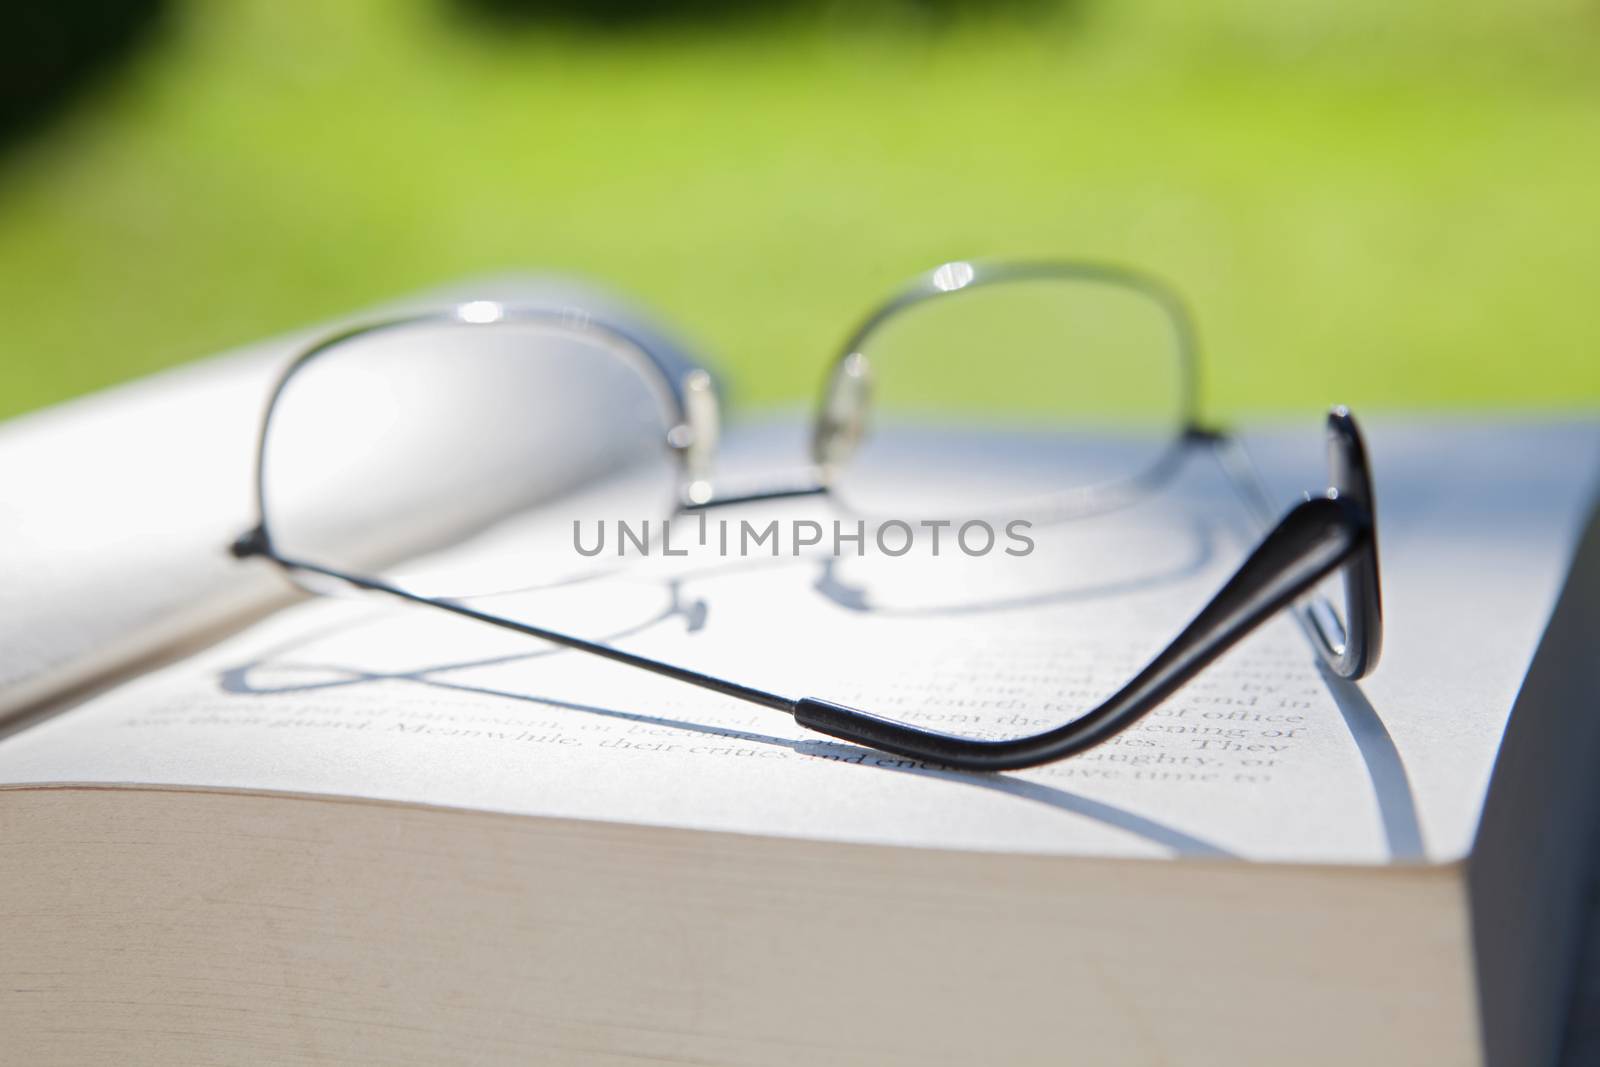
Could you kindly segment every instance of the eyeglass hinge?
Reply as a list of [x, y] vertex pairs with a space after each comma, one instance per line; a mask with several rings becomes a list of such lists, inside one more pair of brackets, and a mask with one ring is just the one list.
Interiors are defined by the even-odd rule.
[[268, 541], [265, 529], [258, 525], [238, 536], [229, 547], [230, 554], [237, 559], [244, 559], [265, 554], [268, 550]]

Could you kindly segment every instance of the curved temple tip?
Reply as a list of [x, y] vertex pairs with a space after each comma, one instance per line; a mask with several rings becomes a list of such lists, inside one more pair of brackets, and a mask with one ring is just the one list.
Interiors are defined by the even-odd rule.
[[1350, 409], [1341, 405], [1331, 408], [1327, 418], [1328, 455], [1332, 492], [1364, 511], [1372, 531], [1366, 546], [1344, 569], [1345, 607], [1347, 617], [1342, 622], [1343, 633], [1334, 640], [1325, 632], [1318, 638], [1319, 650], [1330, 668], [1341, 677], [1358, 680], [1375, 669], [1381, 652], [1383, 629], [1380, 573], [1376, 529], [1376, 511], [1373, 481], [1363, 434]]
[[1336, 405], [1330, 409], [1327, 418], [1327, 429], [1331, 443], [1355, 453], [1361, 462], [1365, 463], [1365, 450], [1363, 437], [1357, 421], [1349, 408], [1343, 405]]

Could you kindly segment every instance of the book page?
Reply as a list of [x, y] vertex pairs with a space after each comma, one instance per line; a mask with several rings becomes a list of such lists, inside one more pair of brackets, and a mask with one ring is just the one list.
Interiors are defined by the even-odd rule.
[[[1564, 576], [1590, 493], [1597, 434], [1588, 426], [1473, 432], [1379, 424], [1371, 433], [1380, 498], [1390, 642], [1377, 675], [1358, 685], [1331, 679], [1288, 614], [1253, 635], [1146, 719], [1101, 747], [1046, 767], [998, 775], [960, 773], [807, 734], [785, 714], [466, 619], [372, 595], [304, 603], [206, 651], [0, 741], [0, 781], [11, 784], [134, 783], [350, 796], [511, 813], [923, 847], [1116, 856], [1174, 856], [1369, 863], [1453, 859], [1468, 848], [1505, 718]], [[472, 549], [480, 555], [511, 545], [551, 578], [538, 588], [475, 599], [472, 605], [790, 697], [813, 696], [971, 736], [1001, 737], [1046, 728], [1080, 715], [1126, 680], [1205, 603], [1247, 552], [1251, 534], [1219, 465], [1201, 451], [1162, 489], [1111, 513], [1028, 529], [1035, 549], [1023, 558], [920, 547], [899, 557], [814, 546], [724, 554], [716, 522], [829, 525], [841, 516], [816, 497], [706, 513], [712, 527], [678, 526], [681, 555], [583, 556], [560, 508]], [[1318, 478], [1318, 434], [1299, 427], [1258, 447], [1276, 491], [1288, 477]], [[782, 426], [749, 435], [735, 457], [757, 471], [793, 458], [794, 441]], [[1026, 475], [1027, 454], [990, 473], [945, 463], [941, 482]], [[1579, 469], [1529, 471], [1528, 457], [1547, 453], [1592, 457]]]
[[273, 372], [292, 342], [283, 342], [169, 372], [0, 426], [0, 654], [0, 717], [227, 619], [283, 599], [283, 587], [231, 567], [225, 547], [248, 525], [253, 438]]

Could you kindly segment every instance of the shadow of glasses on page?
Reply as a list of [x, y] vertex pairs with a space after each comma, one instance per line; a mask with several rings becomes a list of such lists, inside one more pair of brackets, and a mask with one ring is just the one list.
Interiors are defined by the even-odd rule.
[[1385, 838], [1392, 860], [1422, 860], [1426, 854], [1415, 798], [1403, 760], [1381, 718], [1356, 683], [1334, 674], [1318, 656], [1316, 667], [1339, 711], [1363, 761], [1376, 799]]
[[1215, 531], [1211, 524], [1197, 517], [1189, 522], [1186, 530], [1191, 536], [1186, 557], [1141, 575], [1104, 582], [1091, 582], [1013, 597], [977, 598], [901, 607], [874, 603], [870, 582], [853, 582], [841, 574], [840, 560], [831, 556], [822, 557], [813, 587], [817, 593], [838, 606], [854, 612], [897, 618], [926, 618], [971, 615], [1059, 606], [1144, 592], [1183, 581], [1201, 573], [1215, 562], [1217, 549]]
[[[372, 671], [346, 665], [289, 659], [295, 651], [340, 631], [362, 626], [384, 614], [378, 611], [359, 620], [342, 622], [269, 649], [251, 662], [226, 669], [218, 676], [221, 689], [232, 694], [274, 695], [395, 681], [407, 682], [609, 716], [784, 747], [799, 753], [896, 773], [927, 775], [1007, 793], [1101, 821], [1186, 855], [1228, 856], [1228, 850], [1131, 812], [1026, 779], [954, 771], [928, 766], [882, 765], [854, 757], [876, 758], [877, 752], [828, 741], [791, 741], [786, 739], [560, 701], [446, 680], [440, 675], [547, 657], [569, 651], [553, 645], [518, 653], [438, 664], [407, 671]], [[1341, 715], [1367, 771], [1391, 858], [1416, 861], [1426, 854], [1413, 790], [1402, 757], [1378, 714], [1357, 685], [1330, 673], [1316, 661], [1319, 674]], [[689, 633], [703, 628], [709, 608], [705, 600], [684, 597], [680, 581], [668, 582], [669, 602], [659, 613], [611, 633], [605, 640], [620, 640], [681, 617]], [[1067, 589], [1029, 599], [1028, 605], [993, 602], [947, 607], [954, 614], [1113, 595], [1130, 588], [1124, 583], [1086, 589]], [[1150, 584], [1179, 579], [1204, 564], [1213, 544], [1209, 532], [1197, 523], [1197, 554], [1179, 567], [1146, 579]], [[820, 588], [829, 578], [828, 560], [823, 560], [817, 590], [835, 600], [841, 593]], [[740, 561], [736, 566], [790, 564], [789, 560]], [[283, 682], [283, 674], [309, 676], [312, 680]], [[867, 602], [849, 610], [876, 611]], [[280, 677], [271, 682], [261, 678], [263, 671]]]
[[[230, 694], [268, 695], [307, 692], [394, 680], [424, 682], [432, 675], [498, 666], [540, 659], [571, 651], [558, 645], [547, 645], [526, 651], [436, 665], [409, 671], [391, 672], [371, 671], [323, 663], [302, 663], [280, 658], [323, 639], [361, 628], [382, 618], [386, 614], [379, 609], [359, 618], [325, 626], [270, 648], [253, 661], [224, 670], [219, 677], [220, 688]], [[684, 597], [678, 580], [667, 583], [669, 603], [654, 615], [600, 637], [605, 643], [623, 640], [676, 618], [682, 618], [686, 632], [698, 632], [705, 624], [709, 610], [704, 600]], [[253, 674], [265, 670], [315, 676], [315, 680], [268, 683]]]

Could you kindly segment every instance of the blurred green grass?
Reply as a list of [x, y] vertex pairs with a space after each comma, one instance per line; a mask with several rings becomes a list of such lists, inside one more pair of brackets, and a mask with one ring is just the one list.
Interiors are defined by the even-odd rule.
[[1563, 407], [1600, 401], [1600, 195], [1600, 9], [1588, 0], [1390, 5], [1373, 1], [1079, 3], [1042, 16], [1023, 10], [932, 24], [903, 12], [850, 17], [843, 8], [627, 31], [481, 25], [425, 0], [344, 0], [337, 4], [192, 1], [136, 66], [58, 125], [0, 159], [1, 414], [10, 414], [463, 274], [526, 268], [578, 272], [635, 294], [709, 349], [747, 402], [783, 403], [811, 396], [826, 358], [872, 301], [905, 276], [953, 257], [1062, 255], [1106, 258], [1156, 270], [1189, 294], [1202, 323], [1205, 407], [1220, 414], [1345, 402], [1364, 407]]

